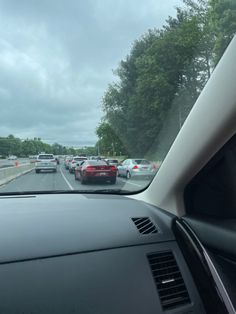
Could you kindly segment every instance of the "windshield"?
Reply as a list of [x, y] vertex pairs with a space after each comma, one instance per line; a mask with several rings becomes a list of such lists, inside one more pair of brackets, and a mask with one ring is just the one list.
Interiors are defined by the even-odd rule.
[[[234, 0], [170, 0], [166, 1], [160, 0], [110, 0], [32, 1], [2, 0], [0, 4], [0, 100], [1, 104], [0, 125], [0, 193], [74, 191], [79, 193], [84, 191], [113, 190], [119, 193], [137, 192], [146, 188], [158, 173], [166, 156], [200, 94], [236, 31], [236, 4]], [[90, 164], [106, 164], [105, 170], [98, 167], [94, 172], [92, 168], [77, 167], [77, 161], [88, 159]], [[40, 161], [53, 158], [54, 162]]]

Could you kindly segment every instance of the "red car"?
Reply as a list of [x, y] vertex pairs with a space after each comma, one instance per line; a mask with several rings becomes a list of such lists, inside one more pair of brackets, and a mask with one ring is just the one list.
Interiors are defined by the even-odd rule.
[[81, 165], [76, 167], [75, 170], [75, 180], [80, 180], [81, 184], [85, 184], [89, 181], [110, 181], [111, 185], [116, 183], [117, 172], [117, 168], [114, 166], [106, 165], [108, 164], [104, 161], [100, 160], [89, 160], [82, 162], [82, 164]]

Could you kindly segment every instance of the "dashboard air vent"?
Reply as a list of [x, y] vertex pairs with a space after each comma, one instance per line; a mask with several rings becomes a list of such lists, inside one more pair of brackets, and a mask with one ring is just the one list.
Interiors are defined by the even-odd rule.
[[149, 234], [153, 234], [158, 232], [156, 227], [148, 217], [140, 217], [138, 218], [132, 218], [133, 221], [137, 228], [140, 233], [145, 235]]
[[169, 251], [165, 252], [152, 253], [147, 256], [159, 295], [163, 310], [168, 310], [185, 304], [190, 303], [190, 298], [180, 271], [174, 256], [172, 252]]

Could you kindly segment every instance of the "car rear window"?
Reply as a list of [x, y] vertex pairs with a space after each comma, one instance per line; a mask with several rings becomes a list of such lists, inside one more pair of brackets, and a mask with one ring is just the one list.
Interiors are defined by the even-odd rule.
[[54, 156], [52, 155], [40, 155], [39, 154], [38, 159], [54, 159]]
[[85, 157], [78, 157], [73, 159], [76, 161], [80, 161], [87, 160], [87, 158]]
[[104, 161], [101, 161], [89, 160], [88, 164], [91, 165], [106, 165], [108, 164]]
[[138, 159], [134, 160], [134, 163], [139, 164], [149, 164], [151, 163], [147, 160], [143, 159]]

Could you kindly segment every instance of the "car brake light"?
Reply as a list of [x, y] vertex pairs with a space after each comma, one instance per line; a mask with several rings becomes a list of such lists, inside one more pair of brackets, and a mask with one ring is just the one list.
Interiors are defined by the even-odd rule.
[[110, 167], [111, 171], [117, 171], [117, 168], [114, 166], [112, 166]]
[[86, 169], [87, 171], [91, 171], [96, 170], [96, 167], [92, 166], [87, 166]]
[[136, 165], [132, 168], [134, 169], [138, 169], [138, 166]]

